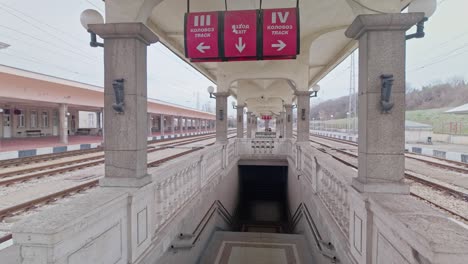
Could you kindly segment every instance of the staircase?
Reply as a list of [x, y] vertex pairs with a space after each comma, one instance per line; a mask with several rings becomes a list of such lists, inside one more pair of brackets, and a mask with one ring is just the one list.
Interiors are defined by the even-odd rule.
[[202, 264], [286, 264], [313, 263], [313, 259], [309, 252], [306, 240], [303, 235], [284, 234], [232, 232], [217, 231], [213, 236], [198, 263]]

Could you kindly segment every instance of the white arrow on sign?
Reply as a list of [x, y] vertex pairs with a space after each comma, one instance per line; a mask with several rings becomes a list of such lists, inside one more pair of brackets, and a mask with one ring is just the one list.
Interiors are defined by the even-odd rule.
[[278, 40], [278, 43], [276, 43], [272, 44], [272, 48], [278, 48], [277, 51], [281, 51], [282, 50], [287, 46], [282, 40]]
[[243, 41], [242, 37], [239, 37], [238, 40], [238, 44], [235, 45], [237, 49], [240, 53], [242, 53], [246, 46], [245, 42], [244, 44]]
[[205, 50], [207, 50], [211, 49], [211, 46], [204, 46], [204, 42], [202, 42], [195, 48], [202, 53], [205, 53]]

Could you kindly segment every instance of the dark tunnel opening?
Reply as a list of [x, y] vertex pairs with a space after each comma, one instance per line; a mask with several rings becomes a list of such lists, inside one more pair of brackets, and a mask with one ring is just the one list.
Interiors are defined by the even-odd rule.
[[236, 215], [237, 223], [236, 227], [237, 231], [248, 232], [283, 233], [287, 233], [288, 229], [287, 186], [288, 166], [244, 166], [239, 166], [239, 202]]

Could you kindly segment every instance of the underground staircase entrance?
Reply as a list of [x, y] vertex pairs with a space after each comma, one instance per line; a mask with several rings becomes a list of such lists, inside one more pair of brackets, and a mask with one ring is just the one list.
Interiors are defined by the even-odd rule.
[[292, 234], [289, 219], [287, 196], [288, 166], [262, 166], [240, 165], [239, 170], [239, 200], [230, 231], [219, 231], [215, 232], [198, 263], [209, 264], [277, 264], [312, 263], [312, 258], [304, 235]]
[[233, 227], [234, 230], [242, 232], [284, 233], [289, 233], [288, 223], [287, 192], [287, 174], [288, 170], [286, 166], [239, 166], [239, 202], [235, 216], [235, 220], [236, 226]]

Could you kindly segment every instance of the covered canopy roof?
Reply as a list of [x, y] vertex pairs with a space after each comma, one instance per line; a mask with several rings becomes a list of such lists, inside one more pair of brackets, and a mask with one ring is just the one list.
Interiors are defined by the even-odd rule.
[[[114, 0], [106, 2], [106, 23], [127, 22], [143, 22], [158, 35], [162, 43], [218, 85], [217, 92], [228, 92], [238, 100], [238, 104], [246, 104], [250, 111], [259, 114], [263, 111], [275, 111], [282, 108], [284, 104], [291, 104], [295, 100], [294, 91], [307, 91], [328, 73], [357, 47], [356, 41], [345, 37], [344, 32], [357, 16], [363, 14], [386, 13], [399, 13], [412, 0], [299, 0], [300, 18], [300, 40], [301, 52], [295, 60], [270, 61], [216, 62], [190, 63], [185, 57], [184, 40], [184, 15], [187, 11], [187, 3], [190, 2], [190, 12], [215, 11], [225, 11], [225, 1], [213, 0]], [[227, 10], [248, 10], [260, 8], [260, 0], [227, 0]], [[296, 7], [297, 0], [263, 0], [262, 9]]]

